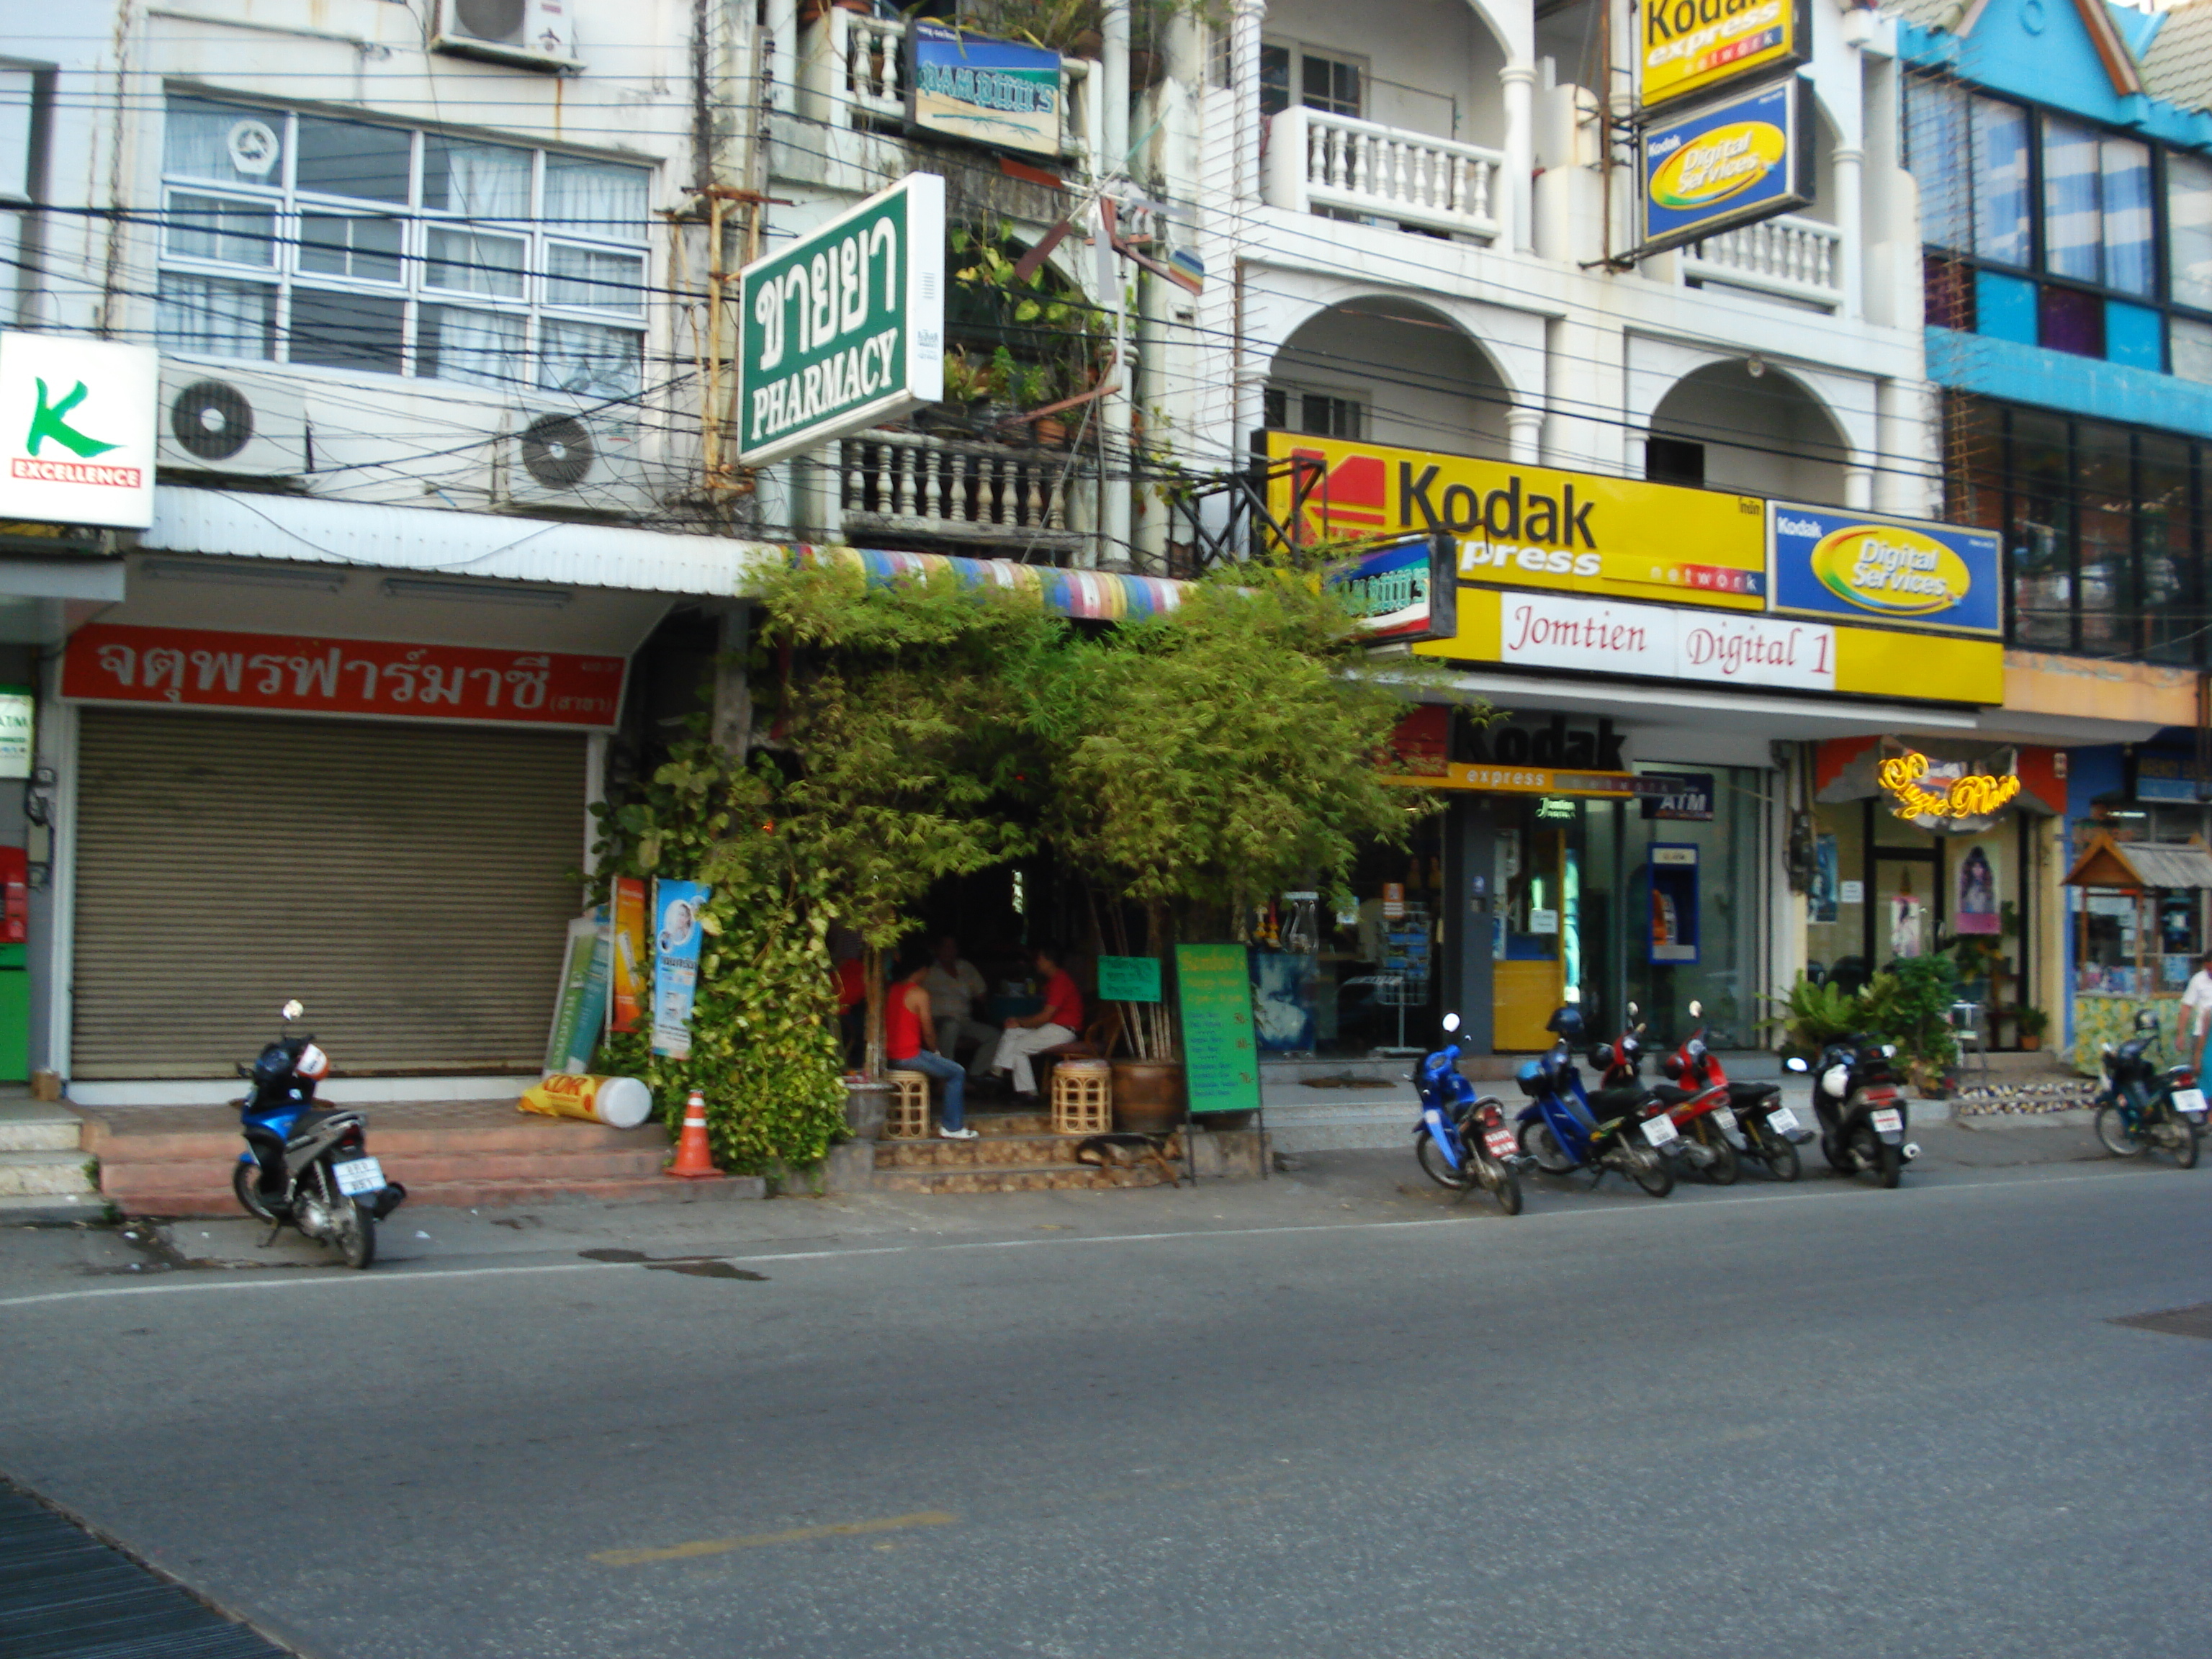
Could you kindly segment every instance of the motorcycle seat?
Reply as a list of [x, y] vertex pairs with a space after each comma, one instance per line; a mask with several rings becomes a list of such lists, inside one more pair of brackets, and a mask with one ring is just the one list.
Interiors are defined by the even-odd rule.
[[1668, 1083], [1654, 1083], [1650, 1091], [1662, 1103], [1670, 1109], [1680, 1105], [1692, 1097], [1692, 1091]]
[[315, 1108], [304, 1113], [291, 1125], [287, 1145], [296, 1145], [311, 1135], [322, 1125], [345, 1112], [349, 1109], [331, 1108]]
[[1753, 1081], [1739, 1082], [1731, 1080], [1727, 1086], [1731, 1105], [1757, 1104], [1771, 1097], [1779, 1097], [1780, 1089], [1779, 1084]]
[[1601, 1123], [1629, 1115], [1641, 1108], [1647, 1097], [1647, 1091], [1639, 1085], [1624, 1085], [1599, 1090], [1589, 1096], [1590, 1114]]

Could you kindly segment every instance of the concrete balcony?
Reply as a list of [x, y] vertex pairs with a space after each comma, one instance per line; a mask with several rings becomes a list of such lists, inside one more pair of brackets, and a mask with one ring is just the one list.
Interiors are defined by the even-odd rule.
[[1301, 106], [1285, 110], [1273, 117], [1267, 164], [1266, 199], [1272, 207], [1302, 213], [1328, 210], [1413, 228], [1463, 235], [1489, 243], [1498, 237], [1509, 206], [1498, 198], [1504, 153]]
[[1786, 215], [1717, 235], [1683, 248], [1681, 267], [1686, 278], [1779, 295], [1833, 312], [1844, 302], [1844, 237], [1835, 226]]
[[1077, 459], [1073, 451], [968, 441], [917, 433], [872, 430], [842, 440], [837, 448], [841, 523], [846, 535], [865, 544], [871, 536], [970, 545], [979, 556], [1057, 558], [1088, 544], [1089, 535], [1067, 527], [1068, 493]]

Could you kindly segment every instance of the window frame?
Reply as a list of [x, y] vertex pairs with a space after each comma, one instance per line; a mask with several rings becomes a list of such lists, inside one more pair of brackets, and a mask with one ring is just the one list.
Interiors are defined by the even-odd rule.
[[[176, 88], [166, 98], [156, 264], [162, 276], [262, 287], [273, 291], [276, 313], [269, 357], [240, 360], [294, 363], [308, 371], [428, 380], [507, 395], [559, 394], [549, 355], [558, 325], [587, 325], [626, 336], [635, 350], [630, 397], [644, 394], [647, 347], [657, 310], [651, 285], [655, 228], [650, 206], [656, 170], [649, 164], [393, 121], [365, 120]], [[407, 185], [404, 202], [301, 189], [298, 180], [301, 122], [331, 118], [405, 135]], [[402, 329], [396, 367], [302, 362], [294, 356], [294, 295], [348, 295], [381, 305], [398, 301]], [[263, 181], [207, 177], [169, 163], [167, 123], [180, 107], [221, 110], [271, 125], [283, 148], [280, 163]], [[441, 138], [517, 152], [530, 157], [528, 193], [522, 218], [495, 218], [427, 204], [432, 141]], [[493, 313], [521, 324], [523, 373], [492, 385], [425, 368], [427, 307], [441, 312]], [[614, 234], [605, 219], [552, 221], [546, 214], [551, 158], [637, 174], [641, 204], [632, 238]], [[178, 197], [232, 203], [271, 214], [271, 259], [260, 266], [173, 250], [172, 240], [194, 210], [176, 204]], [[309, 264], [308, 223], [324, 218], [390, 220], [398, 226], [396, 276], [314, 270]], [[502, 294], [448, 287], [433, 279], [436, 266], [450, 276], [457, 261], [433, 257], [433, 237], [447, 230], [520, 245], [519, 293]], [[626, 308], [589, 298], [592, 278], [556, 277], [552, 266], [556, 246], [601, 255], [635, 266], [635, 301]], [[165, 333], [164, 349], [221, 359], [223, 352], [191, 342], [172, 344]]]
[[1311, 47], [1299, 40], [1263, 36], [1260, 47], [1261, 63], [1255, 64], [1255, 79], [1263, 117], [1280, 112], [1265, 109], [1267, 88], [1261, 74], [1265, 55], [1270, 49], [1282, 50], [1288, 54], [1285, 109], [1299, 107], [1321, 108], [1305, 103], [1304, 95], [1304, 66], [1307, 57], [1355, 70], [1359, 77], [1359, 112], [1346, 117], [1341, 111], [1324, 110], [1321, 112], [1350, 119], [1371, 120], [1371, 60], [1364, 55], [1344, 53], [1333, 48]]

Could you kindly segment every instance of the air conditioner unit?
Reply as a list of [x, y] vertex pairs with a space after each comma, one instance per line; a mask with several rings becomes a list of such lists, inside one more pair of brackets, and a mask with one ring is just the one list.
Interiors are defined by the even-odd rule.
[[293, 477], [305, 473], [307, 464], [307, 421], [300, 389], [259, 378], [165, 359], [161, 369], [157, 457], [159, 465], [177, 470], [262, 477]]
[[575, 54], [572, 9], [579, 0], [440, 0], [440, 25], [430, 43], [435, 50], [549, 70], [572, 70], [582, 67]]
[[501, 457], [499, 496], [505, 505], [635, 516], [653, 511], [659, 504], [653, 485], [653, 470], [644, 457], [641, 424], [633, 411], [598, 409], [580, 412], [540, 407], [516, 410]]

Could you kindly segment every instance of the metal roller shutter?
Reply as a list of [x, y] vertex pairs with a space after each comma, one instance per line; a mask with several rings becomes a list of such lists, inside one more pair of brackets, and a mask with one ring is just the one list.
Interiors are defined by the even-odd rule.
[[542, 1060], [568, 919], [577, 914], [586, 739], [578, 734], [84, 708], [81, 726], [73, 1074], [88, 1079], [227, 1077], [275, 1030], [281, 1003], [296, 996], [341, 1074], [533, 1071]]

